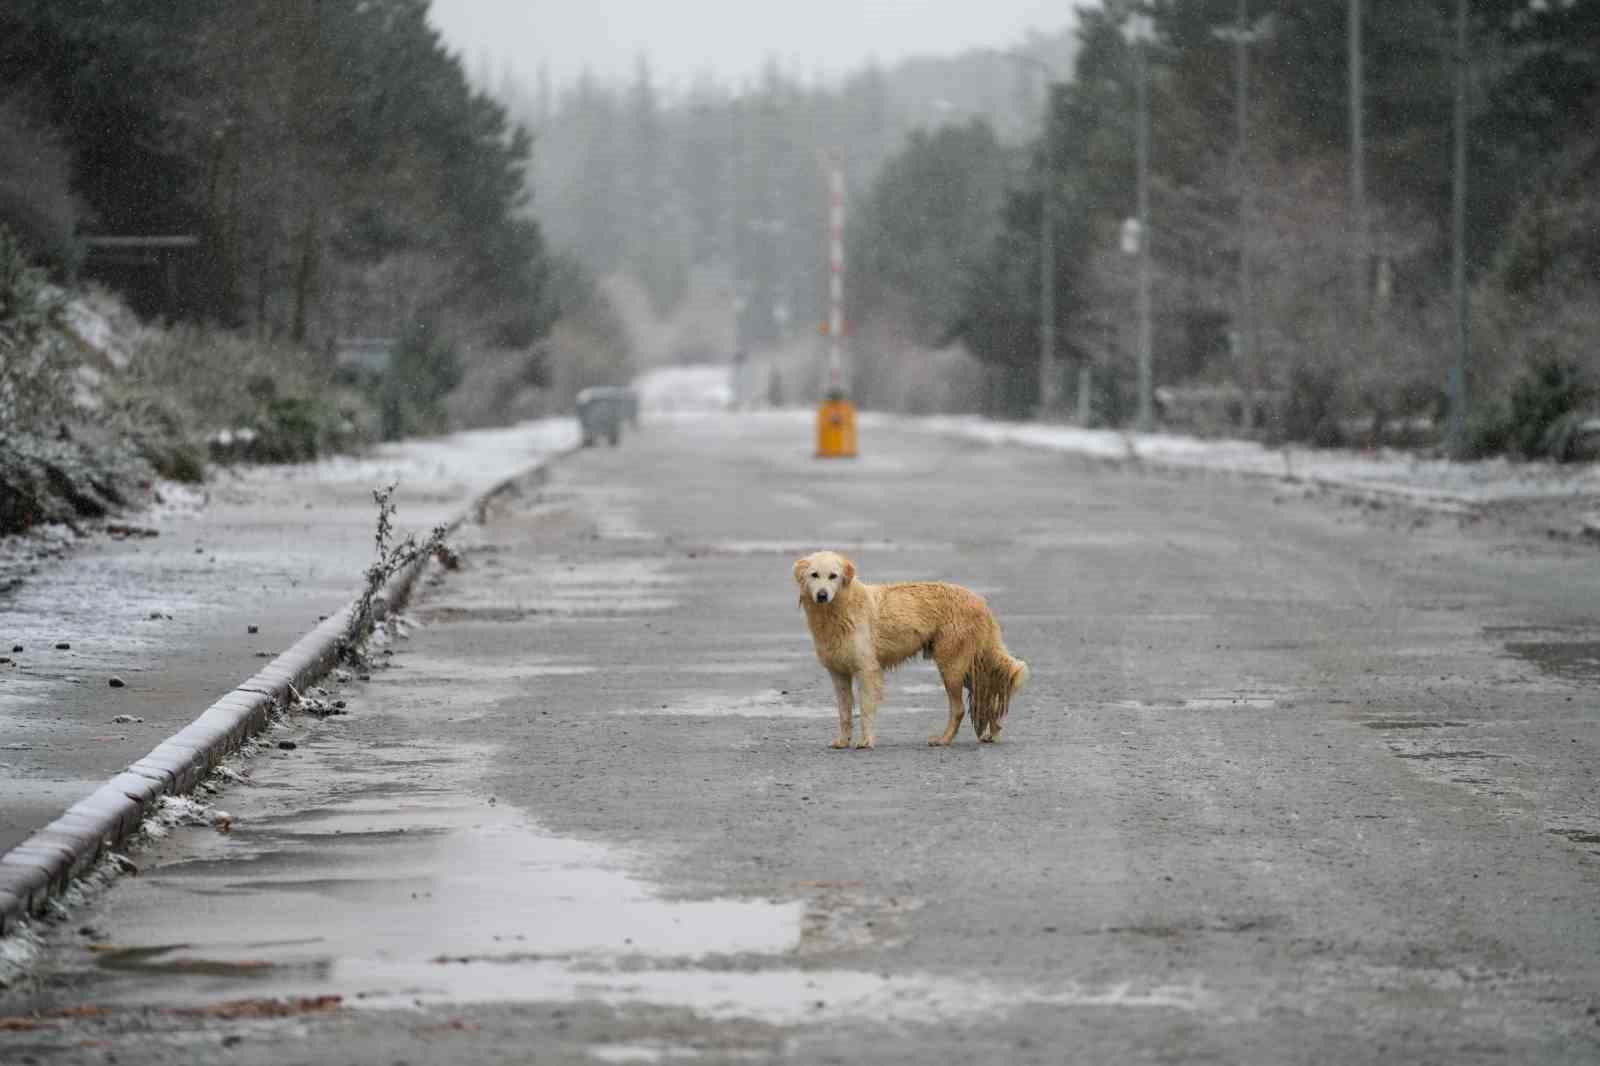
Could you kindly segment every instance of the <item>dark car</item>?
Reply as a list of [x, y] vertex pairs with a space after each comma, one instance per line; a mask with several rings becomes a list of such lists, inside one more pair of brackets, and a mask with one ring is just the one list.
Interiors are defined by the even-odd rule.
[[591, 446], [602, 436], [614, 447], [620, 442], [622, 425], [626, 421], [636, 425], [638, 420], [638, 405], [637, 396], [632, 389], [618, 386], [595, 386], [583, 390], [576, 396], [576, 411], [580, 424], [583, 446]]

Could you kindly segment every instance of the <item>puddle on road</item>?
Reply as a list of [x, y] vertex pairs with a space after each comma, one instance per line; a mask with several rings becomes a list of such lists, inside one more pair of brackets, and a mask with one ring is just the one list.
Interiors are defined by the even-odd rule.
[[1509, 642], [1504, 645], [1508, 652], [1536, 665], [1544, 672], [1567, 681], [1595, 683], [1600, 681], [1600, 641], [1538, 641], [1534, 642]]
[[[118, 885], [115, 926], [124, 942], [87, 949], [104, 980], [95, 991], [102, 1005], [214, 1004], [244, 997], [285, 999], [338, 995], [349, 1008], [394, 1009], [430, 1005], [591, 1001], [685, 1007], [708, 1019], [752, 1018], [780, 1024], [851, 1018], [917, 1024], [933, 1017], [976, 1020], [1027, 1005], [1195, 1011], [1211, 1001], [1198, 986], [1171, 986], [1145, 981], [1089, 985], [1060, 981], [1043, 988], [949, 976], [797, 968], [809, 904], [805, 900], [667, 899], [622, 869], [623, 855], [604, 846], [545, 834], [514, 809], [474, 798], [457, 786], [487, 754], [469, 749], [395, 748], [393, 760], [358, 759], [361, 744], [324, 734], [300, 747], [301, 757], [258, 767], [256, 788], [239, 788], [225, 798], [236, 817], [229, 836], [206, 829], [175, 830], [168, 839], [180, 856]], [[433, 768], [425, 784], [394, 772], [394, 759]]]
[[[668, 900], [621, 870], [619, 854], [598, 845], [544, 834], [513, 809], [443, 789], [427, 792], [396, 781], [388, 759], [370, 773], [388, 782], [352, 792], [353, 751], [339, 741], [301, 746], [313, 758], [283, 767], [297, 788], [238, 792], [233, 832], [225, 838], [204, 830], [185, 834], [185, 860], [156, 866], [119, 888], [117, 927], [140, 942], [96, 955], [97, 966], [109, 972], [160, 972], [184, 978], [184, 994], [209, 1002], [239, 995], [244, 978], [250, 995], [345, 995], [348, 1000], [405, 1003], [417, 998], [549, 998], [559, 981], [575, 990], [589, 981], [588, 971], [624, 960], [675, 960], [783, 954], [799, 944], [804, 903], [744, 899]], [[112, 994], [124, 1002], [144, 1002], [145, 993], [133, 984]], [[459, 769], [462, 750], [426, 762]]]

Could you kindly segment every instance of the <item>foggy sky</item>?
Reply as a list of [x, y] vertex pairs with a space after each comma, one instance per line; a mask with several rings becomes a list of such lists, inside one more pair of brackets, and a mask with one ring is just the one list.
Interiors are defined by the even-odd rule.
[[644, 54], [658, 83], [685, 86], [698, 74], [707, 73], [730, 87], [755, 76], [770, 56], [790, 75], [832, 77], [858, 68], [874, 57], [886, 64], [916, 54], [948, 54], [975, 47], [1012, 45], [1030, 28], [1055, 31], [1072, 20], [1072, 0], [654, 0], [432, 0], [432, 19], [447, 43], [476, 75], [487, 67], [497, 76], [507, 66], [528, 86], [535, 84], [541, 62], [547, 62], [556, 85], [572, 81], [586, 67], [609, 82], [631, 80], [638, 55]]

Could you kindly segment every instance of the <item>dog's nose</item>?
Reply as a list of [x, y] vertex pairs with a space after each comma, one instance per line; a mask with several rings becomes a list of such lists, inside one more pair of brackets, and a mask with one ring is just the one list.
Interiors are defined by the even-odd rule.
[[829, 595], [826, 590], [819, 590], [816, 595], [816, 599], [818, 603], [825, 603], [828, 601]]

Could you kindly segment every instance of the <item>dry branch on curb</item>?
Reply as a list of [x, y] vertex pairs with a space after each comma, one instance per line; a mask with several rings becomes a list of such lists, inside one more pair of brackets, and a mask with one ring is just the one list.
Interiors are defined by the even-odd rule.
[[372, 490], [378, 513], [374, 537], [376, 557], [365, 573], [365, 580], [354, 611], [341, 641], [341, 659], [354, 657], [358, 646], [374, 625], [388, 619], [389, 603], [383, 591], [393, 577], [422, 560], [433, 558], [449, 570], [459, 566], [459, 557], [447, 542], [448, 525], [438, 525], [420, 542], [411, 533], [395, 543], [393, 520], [396, 508], [392, 498], [398, 483], [393, 483], [385, 488]]

